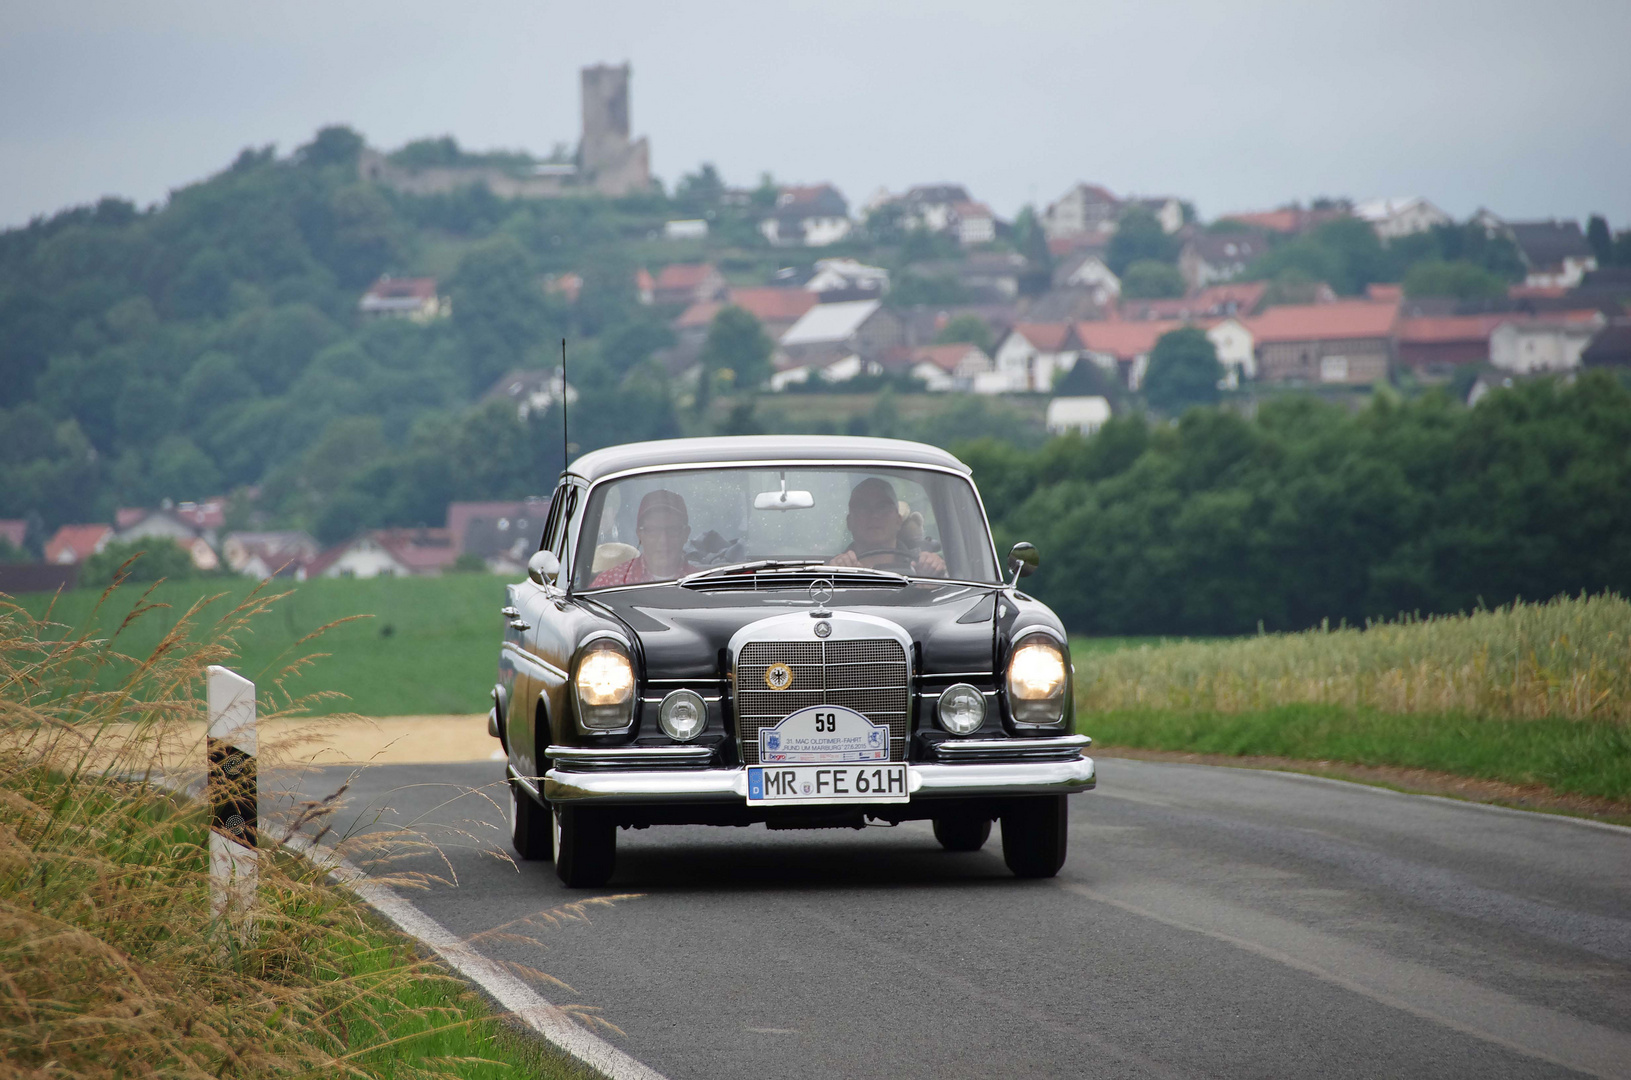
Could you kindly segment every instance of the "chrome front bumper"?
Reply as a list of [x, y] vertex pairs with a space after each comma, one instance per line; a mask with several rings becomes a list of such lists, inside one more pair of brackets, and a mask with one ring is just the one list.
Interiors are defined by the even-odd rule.
[[[747, 772], [745, 767], [702, 769], [624, 769], [593, 771], [551, 769], [544, 775], [540, 795], [553, 802], [592, 801], [602, 805], [671, 803], [746, 802]], [[1072, 760], [953, 764], [908, 764], [908, 794], [916, 798], [1068, 794], [1092, 789], [1096, 783], [1093, 759], [1080, 755]]]

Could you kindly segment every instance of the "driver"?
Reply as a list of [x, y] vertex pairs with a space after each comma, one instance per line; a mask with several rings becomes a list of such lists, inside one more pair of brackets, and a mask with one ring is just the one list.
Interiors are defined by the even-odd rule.
[[670, 490], [656, 489], [643, 496], [638, 509], [636, 530], [640, 546], [640, 555], [594, 576], [590, 588], [671, 580], [696, 570], [684, 559], [684, 547], [690, 535], [686, 503], [680, 495]]
[[834, 566], [862, 566], [881, 569], [897, 569], [905, 563], [909, 573], [920, 576], [946, 577], [947, 567], [942, 556], [935, 552], [919, 551], [920, 539], [902, 536], [905, 521], [894, 488], [886, 479], [870, 476], [852, 488], [846, 522], [853, 539], [852, 544], [828, 563]]

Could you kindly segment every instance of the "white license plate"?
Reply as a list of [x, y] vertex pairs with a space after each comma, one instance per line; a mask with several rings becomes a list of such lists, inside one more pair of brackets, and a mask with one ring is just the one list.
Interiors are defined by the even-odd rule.
[[748, 770], [748, 804], [818, 804], [856, 802], [875, 803], [903, 803], [909, 801], [907, 765], [897, 764], [806, 765], [752, 766]]

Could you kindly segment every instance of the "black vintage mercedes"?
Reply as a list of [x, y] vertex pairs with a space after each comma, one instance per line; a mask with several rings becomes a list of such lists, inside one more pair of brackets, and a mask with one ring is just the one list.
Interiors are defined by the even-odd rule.
[[513, 845], [523, 859], [550, 859], [568, 887], [598, 887], [613, 875], [617, 829], [673, 824], [825, 828], [930, 819], [939, 844], [956, 851], [977, 850], [1000, 820], [1004, 861], [1018, 877], [1052, 877], [1066, 858], [1067, 795], [1095, 787], [1094, 764], [1073, 729], [1072, 668], [1063, 625], [1046, 606], [1016, 587], [1039, 563], [1033, 546], [1016, 544], [1002, 569], [969, 468], [950, 454], [927, 445], [886, 439], [782, 436], [672, 440], [619, 446], [583, 455], [561, 475], [527, 581], [510, 586], [489, 728], [507, 754]]

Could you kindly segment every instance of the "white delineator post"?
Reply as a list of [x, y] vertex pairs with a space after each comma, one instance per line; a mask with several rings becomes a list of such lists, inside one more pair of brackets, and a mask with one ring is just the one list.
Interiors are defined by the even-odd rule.
[[256, 772], [257, 737], [255, 684], [226, 668], [212, 665], [207, 668], [207, 682], [209, 724], [207, 739], [208, 769], [207, 792], [211, 813], [209, 844], [212, 918], [218, 927], [233, 926], [241, 940], [247, 941], [253, 933], [253, 907], [258, 879], [258, 854], [256, 846], [258, 786]]

